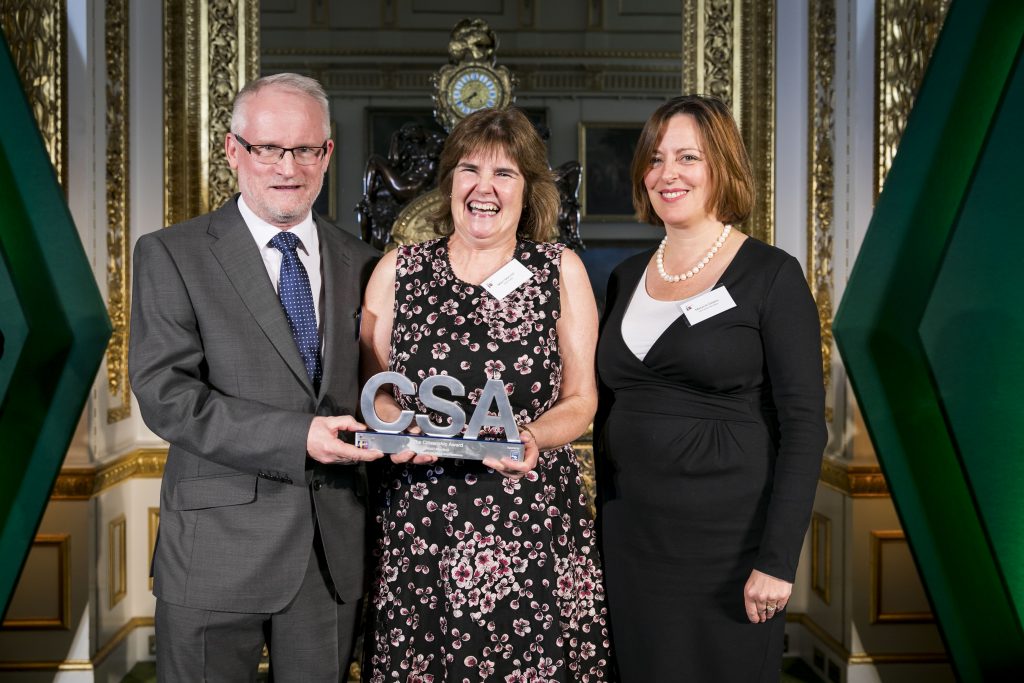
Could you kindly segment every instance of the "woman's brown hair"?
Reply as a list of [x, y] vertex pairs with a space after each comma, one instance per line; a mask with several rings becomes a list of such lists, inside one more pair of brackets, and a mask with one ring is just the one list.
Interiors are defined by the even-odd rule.
[[485, 109], [469, 115], [457, 124], [445, 142], [439, 161], [439, 191], [444, 199], [433, 217], [435, 232], [440, 235], [450, 235], [454, 229], [450, 200], [453, 183], [453, 171], [460, 161], [480, 151], [503, 152], [515, 163], [524, 179], [523, 207], [517, 230], [517, 236], [536, 241], [544, 241], [553, 231], [560, 204], [560, 197], [547, 161], [547, 149], [533, 125], [521, 110], [511, 107], [504, 109]]
[[724, 223], [739, 224], [748, 218], [753, 208], [755, 193], [751, 164], [736, 124], [727, 106], [718, 98], [693, 95], [674, 97], [660, 106], [647, 121], [640, 135], [631, 166], [632, 194], [638, 220], [660, 226], [665, 224], [656, 213], [650, 200], [645, 183], [645, 177], [670, 119], [679, 115], [692, 115], [696, 123], [702, 149], [709, 170], [710, 186], [705, 210]]

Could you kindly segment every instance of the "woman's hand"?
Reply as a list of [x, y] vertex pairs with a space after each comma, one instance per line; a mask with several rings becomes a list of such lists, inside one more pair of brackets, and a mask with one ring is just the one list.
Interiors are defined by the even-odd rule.
[[745, 585], [743, 594], [745, 610], [749, 620], [753, 623], [762, 623], [771, 618], [783, 610], [790, 599], [792, 588], [792, 583], [781, 580], [754, 569]]
[[533, 433], [524, 426], [519, 432], [520, 440], [524, 447], [524, 457], [522, 461], [516, 461], [506, 458], [497, 459], [493, 458], [487, 458], [482, 461], [484, 465], [507, 477], [514, 479], [520, 478], [535, 468], [539, 460], [539, 450]]

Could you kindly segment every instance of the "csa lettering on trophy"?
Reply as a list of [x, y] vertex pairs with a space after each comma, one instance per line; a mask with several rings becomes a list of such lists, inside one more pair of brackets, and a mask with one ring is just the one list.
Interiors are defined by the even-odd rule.
[[[519, 432], [503, 382], [498, 379], [487, 379], [477, 405], [467, 427], [465, 411], [455, 402], [439, 397], [435, 391], [440, 387], [447, 389], [451, 396], [465, 396], [465, 387], [459, 380], [448, 375], [436, 375], [425, 378], [419, 385], [420, 402], [429, 409], [448, 416], [452, 422], [447, 425], [439, 425], [432, 422], [427, 414], [415, 414], [410, 410], [403, 410], [396, 420], [389, 422], [382, 420], [375, 411], [374, 398], [379, 389], [386, 385], [392, 385], [403, 395], [414, 395], [417, 389], [411, 379], [397, 372], [389, 371], [375, 374], [362, 388], [360, 403], [365, 423], [372, 431], [355, 433], [355, 446], [379, 450], [385, 453], [395, 453], [407, 450], [449, 458], [481, 460], [490, 457], [523, 461], [524, 448], [519, 439]], [[480, 431], [486, 427], [502, 427], [509, 442], [479, 440]], [[404, 432], [414, 420], [423, 434], [408, 434]], [[465, 425], [465, 434], [458, 438]], [[497, 415], [490, 414], [493, 409]]]

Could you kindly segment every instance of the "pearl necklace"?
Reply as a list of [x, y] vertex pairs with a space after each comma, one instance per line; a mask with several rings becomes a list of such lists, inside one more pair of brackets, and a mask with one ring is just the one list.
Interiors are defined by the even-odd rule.
[[666, 272], [664, 268], [664, 255], [668, 238], [667, 234], [661, 242], [656, 253], [656, 263], [658, 272], [661, 278], [666, 282], [673, 283], [685, 280], [696, 276], [710, 261], [724, 244], [732, 228], [732, 225], [726, 225], [722, 232], [706, 255], [694, 265], [692, 269], [682, 274], [675, 274], [671, 275]]

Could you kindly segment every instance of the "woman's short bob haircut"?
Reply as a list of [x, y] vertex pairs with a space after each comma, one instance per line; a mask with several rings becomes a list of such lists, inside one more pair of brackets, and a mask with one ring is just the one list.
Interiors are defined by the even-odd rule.
[[640, 135], [631, 167], [633, 203], [640, 221], [660, 226], [665, 224], [653, 209], [644, 180], [651, 167], [651, 162], [663, 137], [669, 120], [677, 115], [691, 115], [695, 119], [704, 157], [709, 170], [710, 186], [705, 211], [725, 224], [738, 224], [746, 220], [752, 211], [755, 195], [751, 165], [736, 124], [727, 106], [718, 98], [693, 95], [674, 97], [660, 106], [647, 121]]
[[450, 198], [452, 191], [454, 169], [464, 159], [479, 152], [490, 153], [502, 152], [517, 166], [525, 181], [523, 207], [517, 230], [517, 236], [535, 241], [543, 241], [552, 233], [560, 206], [560, 197], [547, 161], [547, 149], [533, 125], [521, 110], [511, 107], [504, 109], [485, 109], [469, 115], [457, 124], [445, 142], [438, 165], [439, 191], [445, 199], [434, 216], [434, 231], [440, 235], [450, 235], [454, 229]]

